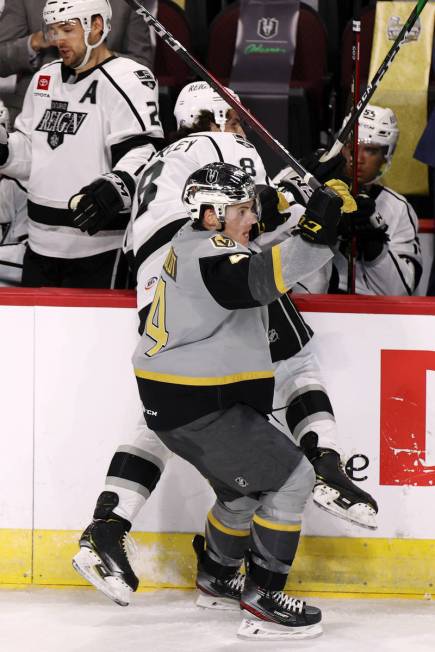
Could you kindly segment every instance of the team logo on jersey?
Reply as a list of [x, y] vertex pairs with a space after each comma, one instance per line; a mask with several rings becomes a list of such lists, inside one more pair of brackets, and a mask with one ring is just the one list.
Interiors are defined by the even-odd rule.
[[154, 276], [148, 279], [145, 284], [145, 291], [147, 291], [151, 290], [158, 281], [158, 277]]
[[279, 27], [279, 20], [275, 18], [270, 18], [264, 17], [259, 19], [257, 27], [257, 32], [259, 36], [265, 39], [272, 39], [277, 35]]
[[40, 122], [36, 128], [37, 131], [46, 132], [48, 135], [48, 143], [51, 148], [55, 149], [63, 144], [65, 135], [76, 135], [84, 121], [88, 113], [80, 112], [68, 111], [68, 102], [54, 101], [51, 102], [51, 108], [46, 110]]
[[50, 83], [51, 77], [50, 75], [39, 75], [39, 76], [37, 84], [37, 90], [39, 90], [48, 92]]
[[146, 86], [152, 90], [154, 90], [156, 86], [156, 82], [154, 77], [151, 72], [145, 69], [141, 69], [143, 70], [134, 71], [134, 73], [141, 83]]
[[163, 266], [164, 271], [176, 282], [177, 270], [177, 257], [174, 251], [173, 247], [171, 247]]
[[237, 246], [235, 242], [230, 238], [220, 234], [219, 234], [210, 238], [210, 240], [212, 244], [215, 248], [234, 248]]
[[275, 343], [279, 340], [279, 336], [278, 332], [274, 329], [270, 329], [268, 332], [268, 340], [270, 344]]
[[235, 481], [240, 487], [244, 488], [247, 487], [249, 483], [242, 477], [240, 476], [236, 478], [235, 477]]

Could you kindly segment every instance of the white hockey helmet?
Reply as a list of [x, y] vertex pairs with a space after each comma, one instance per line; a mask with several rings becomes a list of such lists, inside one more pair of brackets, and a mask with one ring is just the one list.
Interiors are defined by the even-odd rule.
[[[84, 59], [76, 68], [84, 66], [89, 60], [92, 50], [100, 45], [106, 38], [111, 29], [112, 9], [109, 0], [47, 0], [43, 10], [43, 20], [47, 26], [51, 25], [55, 23], [79, 20], [84, 30], [84, 39], [87, 50]], [[92, 17], [96, 15], [101, 15], [103, 22], [103, 32], [101, 37], [98, 42], [93, 45], [89, 44], [89, 36], [91, 29]]]
[[360, 143], [371, 144], [385, 148], [385, 159], [389, 165], [396, 147], [399, 135], [398, 123], [395, 113], [390, 109], [368, 104], [361, 115], [358, 122], [358, 138]]
[[[209, 111], [213, 113], [215, 123], [219, 126], [221, 131], [224, 131], [227, 118], [227, 113], [231, 106], [206, 82], [200, 81], [190, 83], [183, 88], [180, 93], [175, 104], [174, 113], [177, 123], [177, 129], [184, 127], [191, 128], [199, 115], [201, 111]], [[236, 100], [240, 99], [231, 89], [226, 88]]]
[[10, 129], [10, 117], [8, 108], [7, 108], [4, 103], [0, 98], [0, 125], [2, 125], [9, 133]]
[[[381, 173], [376, 180], [385, 173], [390, 166], [399, 136], [399, 130], [396, 116], [392, 109], [368, 104], [365, 108], [358, 121], [358, 143], [382, 147], [385, 160]], [[350, 117], [347, 115], [343, 122], [343, 128]]]
[[206, 206], [212, 206], [220, 222], [225, 223], [225, 214], [227, 206], [240, 204], [256, 198], [257, 194], [255, 184], [251, 176], [238, 167], [231, 164], [220, 162], [215, 162], [206, 165], [193, 173], [187, 180], [182, 193], [182, 201], [192, 220], [199, 220], [202, 216], [202, 208]]

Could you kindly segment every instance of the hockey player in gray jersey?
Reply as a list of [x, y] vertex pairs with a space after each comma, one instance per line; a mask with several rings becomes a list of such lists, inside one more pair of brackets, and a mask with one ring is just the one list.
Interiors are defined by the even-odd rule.
[[43, 14], [48, 39], [59, 48], [60, 59], [43, 67], [33, 78], [26, 94], [22, 112], [15, 122], [16, 131], [8, 135], [0, 126], [0, 172], [24, 181], [28, 189], [29, 245], [24, 259], [23, 284], [30, 286], [98, 287], [126, 286], [117, 277], [123, 237], [135, 188], [135, 170], [153, 154], [163, 135], [158, 115], [157, 83], [149, 69], [129, 59], [114, 55], [107, 47], [105, 40], [110, 30], [111, 8], [108, 0], [47, 0]]
[[[406, 198], [380, 183], [382, 176], [390, 166], [399, 136], [399, 130], [395, 113], [390, 109], [368, 104], [359, 119], [358, 128], [359, 139], [357, 169], [359, 193], [356, 199], [359, 211], [344, 219], [340, 226], [340, 235], [333, 261], [296, 288], [300, 292], [347, 292], [348, 262], [347, 251], [351, 238], [355, 236], [357, 245], [356, 274], [356, 293], [371, 295], [411, 295], [415, 292], [422, 273], [422, 257], [418, 234], [418, 220], [414, 210]], [[307, 200], [312, 192], [308, 187], [301, 184], [290, 169], [278, 174], [274, 181], [279, 185], [290, 183], [289, 187], [301, 201]], [[351, 149], [347, 144], [342, 151], [344, 157], [342, 173], [348, 178], [352, 177]], [[318, 174], [320, 166], [312, 171]], [[325, 169], [331, 164], [325, 163]], [[335, 169], [332, 174], [337, 174]]]
[[300, 220], [298, 233], [256, 255], [249, 250], [249, 234], [257, 219], [256, 192], [252, 178], [241, 169], [226, 163], [210, 163], [192, 174], [186, 183], [182, 199], [192, 219], [173, 238], [134, 359], [135, 372], [147, 423], [171, 450], [189, 461], [207, 478], [218, 497], [206, 521], [206, 550], [200, 536], [193, 543], [199, 558], [197, 582], [202, 591], [240, 600], [235, 586], [241, 587], [239, 568], [245, 553], [247, 572], [240, 598], [244, 618], [237, 633], [242, 637], [270, 639], [286, 637], [306, 638], [321, 634], [320, 611], [282, 593], [297, 549], [303, 509], [314, 482], [314, 471], [298, 447], [267, 421], [273, 398], [273, 366], [265, 332], [266, 306], [331, 257], [342, 200], [330, 189], [318, 189]]
[[[180, 138], [160, 153], [143, 170], [133, 205], [133, 227], [138, 279], [137, 298], [142, 330], [153, 298], [161, 268], [169, 249], [169, 240], [187, 220], [181, 197], [183, 175], [210, 161], [226, 161], [246, 168], [260, 185], [267, 181], [267, 175], [255, 148], [246, 140], [237, 115], [204, 81], [187, 85], [180, 95], [175, 110]], [[341, 468], [333, 410], [322, 381], [322, 375], [310, 345], [312, 331], [288, 297], [284, 296], [269, 306], [270, 323], [269, 328], [270, 349], [275, 368], [275, 391], [273, 423], [283, 431], [292, 432], [298, 444], [304, 446], [316, 469], [317, 479], [314, 494], [315, 502], [329, 511], [360, 525], [375, 527], [376, 502], [351, 482]], [[93, 522], [84, 532], [80, 541], [80, 551], [74, 558], [75, 568], [107, 596], [121, 604], [127, 604], [138, 583], [123, 550], [123, 538], [160, 478], [170, 453], [154, 433], [143, 422], [138, 425], [134, 439], [119, 446], [109, 466], [104, 491], [98, 499]], [[303, 207], [292, 202], [285, 213], [295, 225], [304, 211]], [[275, 206], [268, 201], [268, 213], [271, 221], [283, 221], [276, 206], [276, 194], [274, 190]], [[118, 577], [114, 581], [110, 576], [114, 563], [123, 570], [124, 582]], [[260, 239], [270, 238], [273, 234], [266, 233]], [[104, 574], [97, 570], [104, 567]], [[287, 229], [286, 223], [279, 229]]]

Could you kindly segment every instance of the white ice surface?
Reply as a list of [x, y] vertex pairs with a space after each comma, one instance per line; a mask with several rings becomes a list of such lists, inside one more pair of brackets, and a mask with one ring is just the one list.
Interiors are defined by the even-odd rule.
[[435, 650], [435, 604], [429, 601], [389, 600], [343, 600], [311, 598], [309, 602], [322, 608], [324, 632], [320, 638], [304, 641], [268, 642], [242, 641], [235, 636], [241, 616], [236, 612], [213, 611], [196, 608], [194, 591], [165, 590], [136, 594], [130, 607], [120, 608], [92, 589], [58, 589], [32, 588], [24, 590], [0, 590], [0, 652], [225, 652], [251, 652], [293, 650], [308, 650], [315, 652], [427, 652]]

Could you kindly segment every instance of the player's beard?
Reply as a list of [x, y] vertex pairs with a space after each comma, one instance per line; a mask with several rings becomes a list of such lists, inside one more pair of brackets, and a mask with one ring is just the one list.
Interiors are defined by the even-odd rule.
[[61, 51], [59, 53], [62, 59], [63, 63], [67, 66], [75, 69], [79, 66], [84, 59], [86, 54], [86, 49], [83, 45], [83, 50], [78, 53], [72, 49], [68, 49], [67, 55], [62, 55]]

